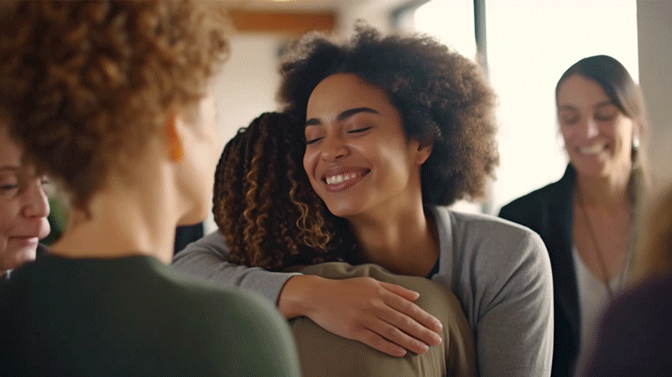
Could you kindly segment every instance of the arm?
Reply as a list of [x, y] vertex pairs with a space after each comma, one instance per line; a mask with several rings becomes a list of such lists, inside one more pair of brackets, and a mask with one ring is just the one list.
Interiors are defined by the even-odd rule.
[[306, 315], [323, 328], [338, 335], [362, 342], [376, 349], [394, 356], [402, 356], [409, 350], [418, 353], [425, 353], [429, 345], [440, 344], [439, 332], [441, 328], [441, 322], [411, 302], [418, 298], [418, 294], [397, 285], [385, 283], [369, 278], [357, 278], [342, 280], [334, 280], [292, 273], [271, 272], [260, 268], [237, 265], [227, 262], [227, 249], [222, 235], [215, 232], [189, 245], [175, 256], [173, 266], [185, 272], [197, 275], [225, 286], [234, 286], [254, 291], [264, 296], [276, 304], [280, 312], [288, 319]]
[[267, 271], [261, 268], [237, 265], [227, 262], [228, 250], [223, 237], [219, 232], [214, 232], [191, 244], [175, 256], [172, 266], [178, 269], [224, 286], [233, 286], [253, 291], [267, 298], [273, 303], [277, 303], [284, 286], [291, 277], [300, 274], [294, 273], [283, 273]]
[[521, 240], [509, 247], [501, 240], [497, 271], [489, 270], [495, 277], [484, 293], [482, 299], [485, 304], [479, 312], [479, 318], [476, 330], [476, 339], [480, 376], [550, 376], [553, 342], [553, 295], [550, 263], [543, 243], [539, 236], [526, 230]]

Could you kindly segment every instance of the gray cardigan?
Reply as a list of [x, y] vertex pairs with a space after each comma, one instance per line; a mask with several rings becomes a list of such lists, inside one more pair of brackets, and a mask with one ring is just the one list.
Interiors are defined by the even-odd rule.
[[[475, 336], [479, 372], [481, 376], [516, 376], [525, 377], [550, 375], [553, 339], [553, 296], [551, 270], [548, 254], [540, 237], [529, 229], [488, 215], [458, 213], [443, 207], [432, 207], [437, 224], [440, 248], [439, 271], [431, 279], [450, 288], [460, 301]], [[227, 249], [222, 236], [217, 233], [213, 233], [194, 243], [175, 256], [174, 267], [226, 285], [232, 285], [256, 291], [276, 303], [285, 282], [295, 274], [273, 272], [231, 264], [226, 261]]]

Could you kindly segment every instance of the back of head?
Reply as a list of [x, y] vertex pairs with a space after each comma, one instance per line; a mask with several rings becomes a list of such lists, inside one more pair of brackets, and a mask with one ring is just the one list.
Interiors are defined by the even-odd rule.
[[105, 184], [105, 179], [111, 171], [128, 167], [134, 158], [157, 132], [170, 112], [194, 103], [204, 95], [207, 83], [226, 56], [228, 49], [221, 25], [209, 21], [208, 14], [200, 5], [189, 1], [101, 1], [3, 1], [0, 18], [0, 109], [9, 121], [11, 132], [25, 147], [27, 155], [68, 190], [75, 208], [85, 209], [92, 195]]
[[228, 259], [234, 263], [274, 270], [280, 270], [292, 267], [342, 259], [343, 241], [333, 233], [335, 222], [311, 187], [301, 162], [304, 148], [302, 141], [303, 133], [295, 120], [283, 113], [264, 113], [253, 121], [247, 128], [243, 128], [226, 145], [216, 169], [213, 207], [215, 220], [230, 249]]
[[354, 74], [365, 81], [380, 88], [387, 94], [392, 105], [399, 111], [407, 137], [424, 143], [433, 143], [432, 153], [421, 169], [423, 202], [430, 204], [447, 205], [463, 197], [478, 197], [484, 194], [487, 179], [493, 175], [498, 159], [494, 110], [495, 95], [481, 69], [478, 65], [430, 37], [420, 35], [406, 36], [392, 35], [383, 37], [374, 29], [359, 24], [351, 41], [339, 44], [320, 34], [307, 35], [296, 44], [281, 67], [282, 81], [278, 96], [288, 112], [294, 113], [298, 119], [305, 119], [306, 105], [313, 90], [324, 78], [337, 73]]

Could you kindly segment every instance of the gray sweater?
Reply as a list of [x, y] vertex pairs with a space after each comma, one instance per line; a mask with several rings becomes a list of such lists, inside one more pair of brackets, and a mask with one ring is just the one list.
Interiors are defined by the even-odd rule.
[[[550, 375], [553, 339], [553, 295], [550, 262], [544, 245], [540, 237], [529, 229], [507, 221], [486, 215], [457, 213], [444, 207], [432, 207], [437, 224], [440, 249], [439, 270], [432, 279], [450, 288], [460, 301], [475, 336], [479, 374], [484, 377], [497, 376], [541, 377]], [[221, 235], [214, 233], [190, 245], [176, 256], [174, 264], [177, 268], [226, 285], [233, 285], [256, 291], [276, 303], [285, 282], [295, 274], [274, 272], [227, 263], [227, 248]]]

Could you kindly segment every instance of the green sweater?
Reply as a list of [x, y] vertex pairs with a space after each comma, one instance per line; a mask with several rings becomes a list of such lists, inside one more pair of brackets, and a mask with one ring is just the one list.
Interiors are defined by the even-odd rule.
[[267, 301], [250, 293], [213, 287], [184, 277], [152, 257], [136, 256], [113, 259], [69, 259], [48, 255], [13, 272], [11, 278], [0, 287], [0, 367], [3, 375], [133, 376], [138, 375], [173, 376], [299, 376], [299, 367], [294, 344], [285, 321]]

